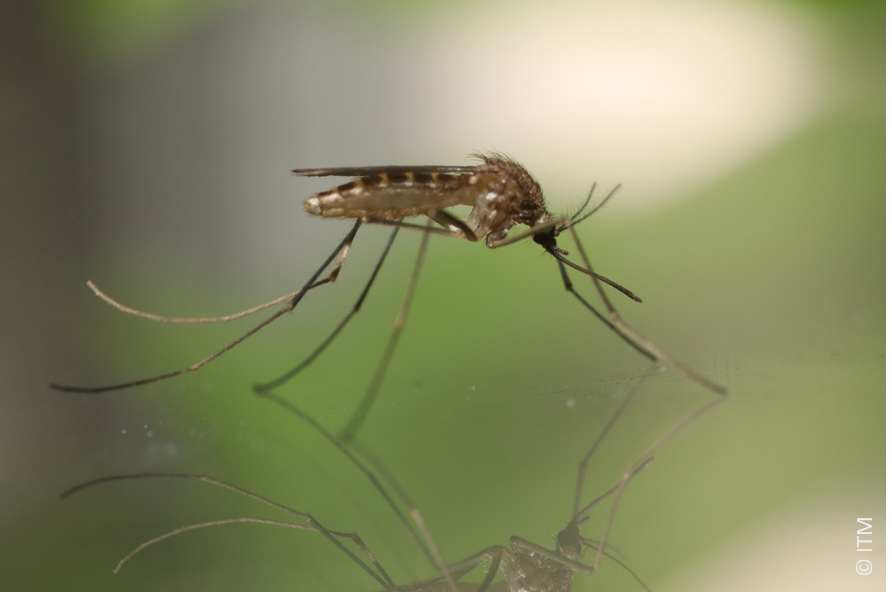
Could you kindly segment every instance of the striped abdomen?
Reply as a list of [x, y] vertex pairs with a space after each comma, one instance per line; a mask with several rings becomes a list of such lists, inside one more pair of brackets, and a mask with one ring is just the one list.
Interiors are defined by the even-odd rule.
[[487, 186], [486, 180], [494, 173], [450, 173], [401, 171], [394, 173], [382, 172], [372, 176], [365, 176], [305, 199], [306, 212], [323, 217], [359, 218], [365, 217], [394, 219], [424, 214], [458, 205], [476, 206], [479, 193]]

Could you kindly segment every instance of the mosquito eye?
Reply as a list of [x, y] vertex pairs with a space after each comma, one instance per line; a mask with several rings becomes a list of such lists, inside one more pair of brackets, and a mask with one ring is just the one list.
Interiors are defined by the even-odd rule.
[[582, 552], [582, 546], [580, 542], [575, 542], [571, 544], [564, 546], [560, 546], [560, 550], [561, 554], [568, 558], [577, 558]]

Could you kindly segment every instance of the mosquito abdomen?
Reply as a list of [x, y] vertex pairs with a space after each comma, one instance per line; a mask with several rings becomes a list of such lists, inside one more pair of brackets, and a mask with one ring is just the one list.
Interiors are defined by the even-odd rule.
[[304, 205], [307, 212], [323, 217], [360, 218], [368, 217], [393, 219], [424, 214], [458, 205], [475, 206], [485, 173], [464, 174], [408, 171], [392, 173], [383, 172], [376, 175], [358, 178], [350, 182], [307, 198]]

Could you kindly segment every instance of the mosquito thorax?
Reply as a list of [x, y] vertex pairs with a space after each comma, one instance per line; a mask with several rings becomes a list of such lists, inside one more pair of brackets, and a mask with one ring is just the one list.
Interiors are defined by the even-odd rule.
[[478, 229], [479, 234], [487, 233], [486, 245], [492, 249], [507, 236], [509, 230], [516, 225], [525, 225], [532, 228], [548, 215], [540, 185], [521, 164], [505, 155], [497, 153], [471, 155], [485, 163], [479, 167], [481, 178], [487, 179], [486, 190], [481, 193], [468, 219], [469, 226]]

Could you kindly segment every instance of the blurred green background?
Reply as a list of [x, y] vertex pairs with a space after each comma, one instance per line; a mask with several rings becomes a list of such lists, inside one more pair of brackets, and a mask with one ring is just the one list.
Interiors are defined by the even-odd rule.
[[[393, 164], [464, 164], [471, 150], [505, 150], [536, 174], [555, 213], [572, 212], [596, 178], [602, 194], [621, 181], [624, 187], [607, 208], [578, 228], [595, 268], [644, 297], [641, 306], [615, 299], [625, 319], [681, 360], [730, 390], [731, 398], [661, 448], [656, 462], [627, 489], [609, 541], [652, 590], [881, 590], [885, 580], [884, 445], [884, 4], [877, 2], [211, 2], [5, 2], [0, 10], [3, 181], [3, 351], [0, 376], [0, 588], [7, 590], [375, 590], [375, 583], [317, 535], [257, 525], [234, 525], [184, 534], [148, 549], [113, 576], [115, 562], [142, 541], [187, 523], [246, 515], [282, 518], [245, 498], [198, 483], [162, 481], [108, 484], [60, 503], [58, 493], [80, 481], [120, 473], [156, 471], [209, 474], [311, 514], [332, 529], [358, 531], [400, 584], [433, 574], [368, 483], [308, 426], [250, 392], [251, 383], [272, 378], [311, 351], [351, 306], [384, 242], [385, 229], [363, 228], [339, 281], [308, 296], [297, 311], [199, 373], [127, 392], [86, 397], [50, 391], [49, 381], [97, 384], [147, 376], [195, 361], [252, 326], [164, 326], [122, 315], [97, 301], [83, 285], [88, 278], [128, 305], [162, 314], [201, 317], [234, 312], [297, 288], [346, 233], [349, 223], [309, 219], [301, 200], [332, 182], [290, 177], [293, 167]], [[402, 341], [361, 440], [382, 457], [421, 509], [443, 554], [452, 562], [517, 535], [547, 547], [569, 517], [577, 463], [646, 362], [613, 337], [564, 291], [554, 263], [529, 241], [496, 251], [459, 241], [434, 238]], [[316, 365], [280, 391], [334, 431], [343, 425], [370, 380], [402, 299], [420, 237], [404, 232], [360, 315]], [[656, 436], [709, 396], [670, 371], [648, 379], [636, 403], [594, 458], [583, 497], [590, 499], [607, 489]], [[578, 575], [574, 589], [641, 590], [628, 574], [608, 561], [597, 576]], [[872, 553], [856, 553], [857, 518], [873, 518]], [[584, 531], [597, 539], [606, 514], [602, 508]], [[859, 577], [854, 564], [870, 558], [874, 573]]]

